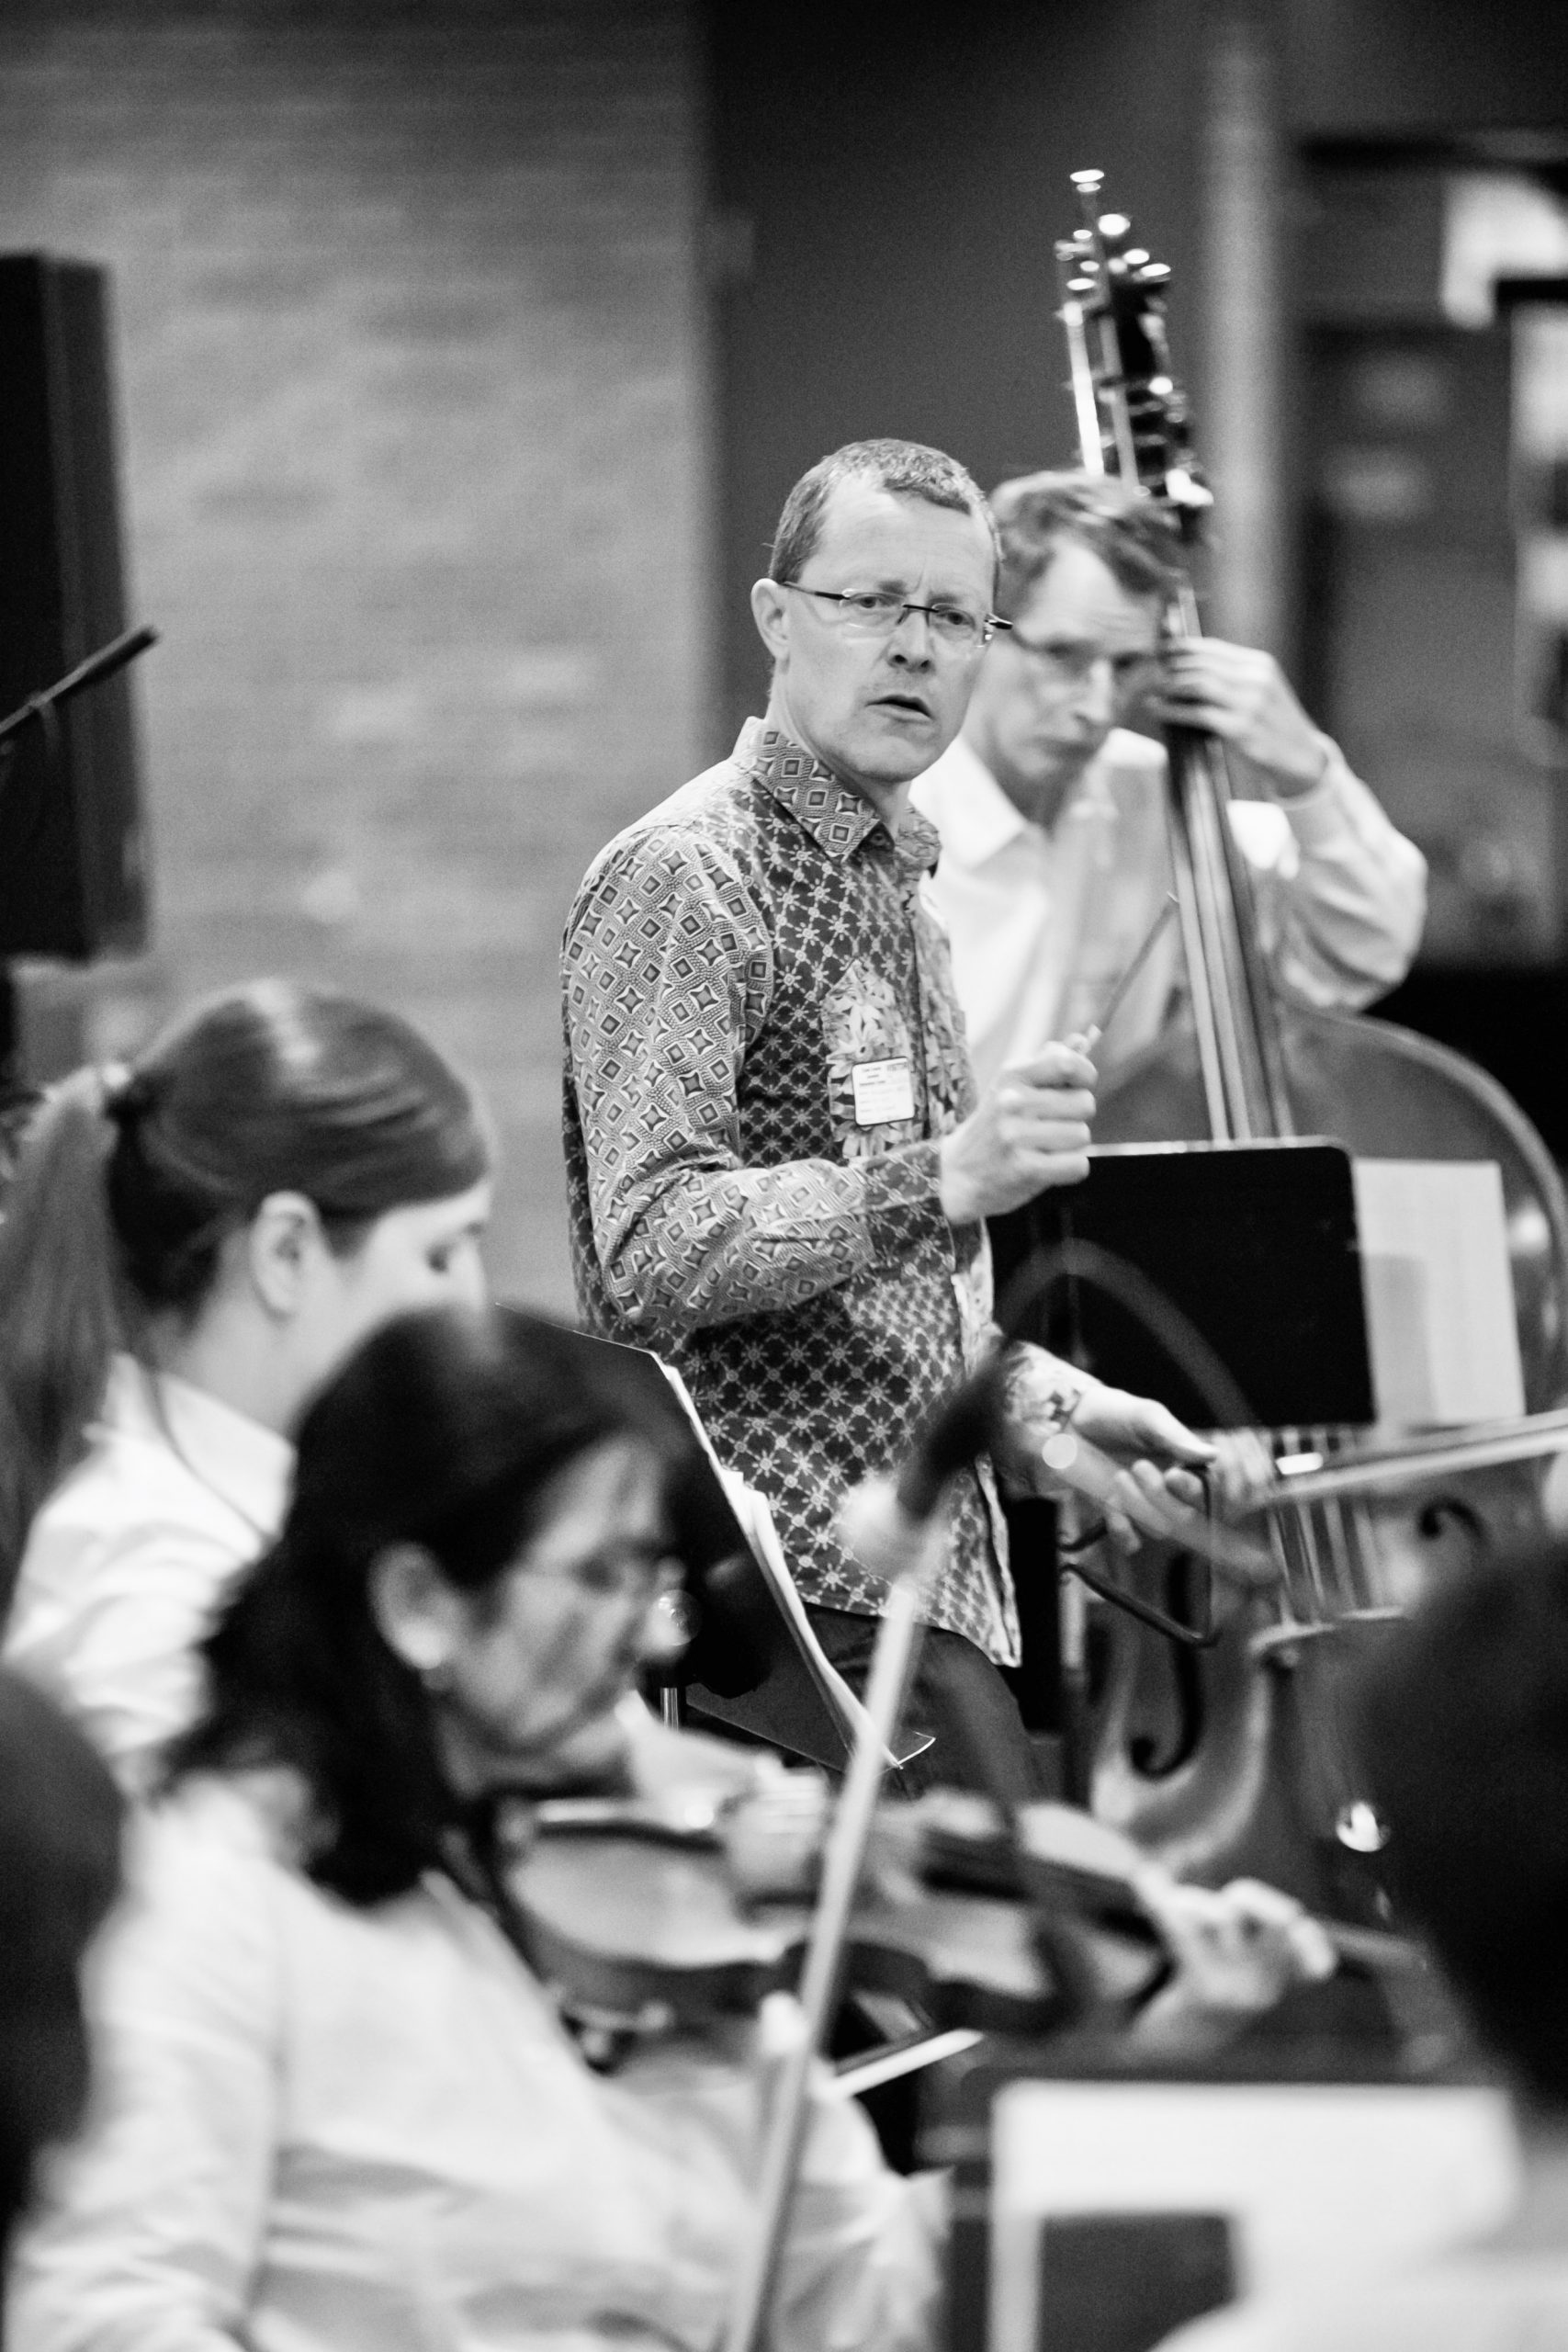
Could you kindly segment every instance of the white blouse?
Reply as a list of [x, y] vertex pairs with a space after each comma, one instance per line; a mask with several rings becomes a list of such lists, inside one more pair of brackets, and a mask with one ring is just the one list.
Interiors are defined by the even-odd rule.
[[190, 1722], [199, 1700], [199, 1667], [193, 1652], [239, 1576], [272, 1540], [283, 1520], [294, 1453], [287, 1440], [184, 1380], [151, 1374], [129, 1355], [113, 1363], [101, 1410], [88, 1431], [88, 1453], [44, 1504], [28, 1534], [4, 1646], [5, 1660], [44, 1687], [77, 1718], [131, 1791], [142, 1788], [159, 1747]]
[[[197, 1782], [139, 1826], [133, 1900], [108, 1945], [97, 1985], [100, 2111], [85, 2144], [58, 2165], [51, 2205], [17, 2246], [6, 2340], [34, 2352], [713, 2352], [748, 2219], [761, 2109], [756, 2071], [743, 2057], [675, 2044], [606, 2080], [587, 2069], [542, 1991], [492, 1922], [441, 1877], [368, 1912], [319, 1890], [281, 1857], [258, 1800], [236, 1783]], [[775, 2352], [913, 2352], [926, 2343], [935, 2262], [919, 2191], [884, 2168], [865, 2117], [824, 2077], [817, 2099], [784, 2267]]]

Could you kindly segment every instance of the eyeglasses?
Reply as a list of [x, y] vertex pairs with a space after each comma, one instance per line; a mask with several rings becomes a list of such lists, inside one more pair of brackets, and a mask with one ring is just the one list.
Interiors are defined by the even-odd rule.
[[1126, 699], [1145, 686], [1158, 668], [1160, 656], [1157, 650], [1108, 655], [1089, 645], [1071, 642], [1060, 644], [1029, 639], [1014, 631], [1010, 641], [1012, 650], [1025, 657], [1041, 675], [1054, 682], [1077, 685], [1088, 681], [1101, 662], [1108, 663], [1117, 699]]
[[977, 616], [964, 607], [946, 603], [921, 604], [884, 592], [834, 592], [786, 582], [778, 585], [838, 605], [840, 624], [847, 634], [876, 638], [891, 637], [909, 613], [924, 615], [934, 640], [953, 652], [973, 653], [990, 642], [996, 630], [1010, 630], [1013, 624], [995, 615]]
[[595, 1553], [569, 1566], [528, 1564], [523, 1571], [529, 1581], [565, 1587], [590, 1600], [613, 1598], [647, 1604], [671, 1593], [682, 1585], [684, 1570], [680, 1558], [643, 1545], [625, 1544]]

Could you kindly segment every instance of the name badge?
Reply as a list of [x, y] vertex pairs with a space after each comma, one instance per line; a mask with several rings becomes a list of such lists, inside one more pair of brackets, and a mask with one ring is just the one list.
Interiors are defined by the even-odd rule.
[[906, 1056], [855, 1064], [851, 1070], [857, 1125], [862, 1127], [914, 1118], [915, 1113], [911, 1061]]

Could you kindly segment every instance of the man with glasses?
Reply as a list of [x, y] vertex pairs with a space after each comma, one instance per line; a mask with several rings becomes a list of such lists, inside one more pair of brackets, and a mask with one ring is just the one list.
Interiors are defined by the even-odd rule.
[[[961, 736], [914, 788], [914, 803], [937, 825], [942, 846], [933, 892], [952, 941], [954, 978], [980, 1083], [1050, 1040], [1095, 1028], [1170, 891], [1164, 750], [1124, 720], [1198, 726], [1222, 739], [1236, 782], [1235, 832], [1256, 876], [1264, 955], [1285, 988], [1319, 1007], [1357, 1008], [1398, 983], [1415, 953], [1424, 915], [1425, 864], [1305, 713], [1270, 655], [1213, 639], [1162, 647], [1161, 619], [1177, 571], [1169, 521], [1151, 501], [1111, 481], [1064, 471], [1006, 482], [992, 500], [1003, 550], [997, 605], [1012, 624], [980, 665]], [[1101, 1073], [1157, 1035], [1179, 974], [1179, 943], [1170, 923], [1119, 1002], [1096, 1057]]]
[[[1069, 1045], [1047, 1044], [976, 1097], [942, 934], [922, 897], [937, 836], [908, 807], [909, 784], [955, 737], [996, 616], [996, 538], [987, 506], [967, 473], [939, 451], [873, 440], [825, 458], [792, 491], [751, 608], [773, 668], [766, 718], [747, 726], [731, 756], [629, 827], [593, 861], [569, 920], [564, 947], [565, 1133], [575, 1274], [584, 1322], [605, 1336], [652, 1348], [681, 1370], [720, 1454], [767, 1497], [822, 1645], [853, 1682], [863, 1679], [886, 1587], [840, 1542], [836, 1513], [851, 1486], [905, 1459], [929, 1413], [976, 1362], [990, 1323], [989, 1265], [980, 1219], [1085, 1175], [1094, 1068]], [[1018, 1622], [989, 1462], [979, 1460], [955, 1481], [951, 1546], [923, 1612], [930, 1623], [911, 1713], [937, 1736], [925, 1777], [1038, 1794], [1035, 1758], [998, 1665], [1017, 1663]], [[1071, 1406], [1076, 1430], [1155, 1481], [1212, 1455], [1161, 1407], [1105, 1387], [1035, 1351], [1021, 1351], [1012, 1393], [1036, 1467], [1045, 1423]]]

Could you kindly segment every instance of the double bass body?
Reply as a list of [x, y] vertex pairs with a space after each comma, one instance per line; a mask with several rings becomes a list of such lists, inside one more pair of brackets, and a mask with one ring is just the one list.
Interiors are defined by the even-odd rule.
[[[1280, 1528], [1280, 1593], [1238, 1603], [1211, 1650], [1180, 1652], [1130, 1623], [1103, 1627], [1090, 1776], [1093, 1808], [1186, 1874], [1213, 1882], [1247, 1871], [1283, 1883], [1319, 1910], [1374, 1921], [1382, 1916], [1377, 1820], [1359, 1794], [1345, 1693], [1363, 1656], [1430, 1584], [1484, 1552], [1523, 1541], [1540, 1528], [1540, 1469], [1532, 1463], [1449, 1474], [1427, 1488], [1338, 1510], [1331, 1525]], [[1369, 1018], [1292, 1008], [1279, 1023], [1281, 1051], [1298, 1131], [1333, 1136], [1363, 1159], [1495, 1162], [1499, 1166], [1527, 1410], [1546, 1411], [1568, 1396], [1568, 1201], [1541, 1139], [1503, 1090], [1474, 1064], [1431, 1040]], [[1204, 1140], [1208, 1133], [1196, 1046], [1179, 1028], [1125, 1068], [1102, 1095], [1097, 1141]], [[1166, 1556], [1140, 1567], [1178, 1598], [1192, 1569], [1182, 1557]]]

